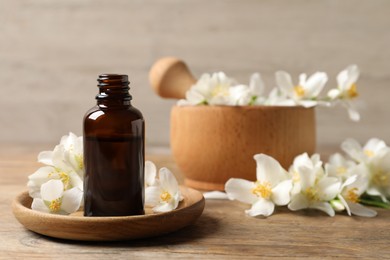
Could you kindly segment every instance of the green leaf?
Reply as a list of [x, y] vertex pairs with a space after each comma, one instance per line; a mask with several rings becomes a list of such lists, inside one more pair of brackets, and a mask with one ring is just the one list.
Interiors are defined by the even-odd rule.
[[360, 203], [365, 205], [378, 207], [388, 209], [390, 209], [390, 204], [387, 202], [383, 202], [382, 200], [378, 201], [375, 197], [375, 199], [369, 198], [361, 198], [359, 201]]
[[250, 106], [254, 105], [255, 102], [257, 98], [257, 96], [253, 96], [252, 95], [251, 100], [249, 103]]

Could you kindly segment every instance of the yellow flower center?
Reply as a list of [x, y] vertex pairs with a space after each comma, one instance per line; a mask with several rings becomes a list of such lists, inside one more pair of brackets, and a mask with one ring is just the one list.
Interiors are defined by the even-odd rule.
[[252, 189], [252, 193], [259, 197], [261, 197], [265, 199], [269, 199], [272, 193], [271, 186], [272, 185], [268, 182], [257, 182], [255, 183], [256, 187]]
[[59, 211], [60, 211], [62, 200], [61, 202], [61, 198], [57, 198], [59, 199], [52, 200], [49, 205], [49, 208], [50, 212], [55, 213]]
[[339, 167], [338, 167], [336, 171], [337, 171], [338, 174], [342, 174], [341, 175], [346, 173], [347, 172], [347, 168], [342, 166], [341, 166]]
[[69, 188], [70, 184], [70, 178], [68, 174], [64, 172], [60, 172], [59, 175], [60, 179], [63, 183], [64, 187], [64, 190], [67, 190]]
[[390, 178], [389, 180], [390, 173], [387, 173], [382, 170], [376, 170], [373, 175], [371, 180], [374, 185], [380, 187], [387, 187], [389, 184]]
[[318, 201], [318, 197], [317, 192], [314, 188], [310, 187], [308, 188], [304, 191], [304, 195], [311, 201]]
[[78, 164], [78, 168], [82, 170], [83, 168], [84, 170], [84, 164], [82, 155], [75, 155], [75, 159], [77, 164]]
[[165, 202], [169, 202], [172, 197], [170, 193], [166, 191], [164, 192], [160, 195], [161, 200]]
[[228, 96], [229, 94], [228, 88], [227, 88], [222, 85], [217, 85], [216, 88], [215, 86], [211, 92], [211, 96], [214, 97], [220, 95], [224, 96]]
[[349, 189], [347, 192], [346, 198], [350, 201], [356, 203], [360, 202], [359, 201], [359, 197], [357, 193], [357, 189], [358, 190], [355, 186], [355, 188]]
[[358, 96], [359, 95], [357, 91], [357, 87], [355, 83], [353, 83], [350, 87], [347, 92], [348, 97], [350, 98], [354, 98]]
[[373, 157], [374, 156], [374, 152], [371, 150], [364, 150], [365, 155], [368, 157]]
[[298, 172], [296, 171], [294, 171], [293, 174], [292, 179], [294, 183], [296, 183], [300, 181], [300, 176]]
[[297, 96], [299, 97], [303, 97], [305, 95], [305, 91], [303, 87], [299, 85], [298, 85], [294, 87], [294, 91]]

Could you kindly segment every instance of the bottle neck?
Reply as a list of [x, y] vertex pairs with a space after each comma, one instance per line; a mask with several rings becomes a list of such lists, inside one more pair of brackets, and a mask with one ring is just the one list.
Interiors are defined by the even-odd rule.
[[131, 105], [131, 101], [132, 97], [129, 93], [129, 83], [127, 75], [111, 74], [101, 74], [97, 80], [98, 81], [99, 93], [96, 97], [97, 103], [98, 106], [104, 108], [114, 108], [127, 107]]

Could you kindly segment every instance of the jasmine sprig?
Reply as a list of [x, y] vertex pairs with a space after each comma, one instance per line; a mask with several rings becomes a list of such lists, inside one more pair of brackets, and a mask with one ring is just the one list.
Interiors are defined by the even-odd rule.
[[[340, 145], [348, 157], [338, 153], [331, 155], [328, 162], [324, 165], [317, 153], [310, 157], [305, 153], [296, 157], [288, 172], [283, 169], [273, 158], [265, 155], [254, 155], [257, 162], [257, 181], [253, 182], [240, 179], [229, 179], [225, 185], [226, 194], [229, 199], [237, 200], [251, 205], [250, 209], [245, 212], [250, 216], [268, 216], [272, 214], [275, 206], [287, 205], [290, 210], [294, 211], [309, 208], [316, 209], [324, 212], [333, 217], [336, 212], [346, 211], [348, 215], [355, 215], [365, 217], [375, 217], [378, 213], [370, 208], [364, 207], [364, 205], [390, 209], [390, 147], [382, 140], [373, 137], [363, 147], [354, 139], [348, 139]], [[271, 199], [274, 193], [287, 194], [283, 198], [289, 198], [289, 202], [277, 203]], [[272, 188], [280, 182], [292, 182], [290, 186], [286, 185], [281, 188]], [[215, 193], [207, 193], [206, 198], [213, 199]], [[278, 180], [271, 185], [269, 180], [270, 176]], [[223, 198], [218, 192], [218, 199]]]
[[321, 97], [320, 95], [328, 81], [328, 75], [324, 72], [316, 72], [309, 76], [304, 73], [300, 74], [298, 82], [294, 84], [290, 74], [284, 71], [276, 71], [275, 76], [277, 87], [271, 90], [268, 96], [264, 96], [264, 83], [259, 73], [254, 73], [251, 77], [248, 85], [238, 83], [233, 79], [228, 77], [225, 73], [221, 72], [210, 74], [203, 74], [195, 84], [187, 91], [185, 99], [179, 100], [178, 105], [183, 106], [214, 105], [237, 106], [254, 106], [258, 105], [287, 106], [295, 106], [312, 107], [320, 105], [329, 107], [339, 103], [347, 109], [350, 117], [353, 121], [359, 121], [360, 116], [355, 108], [354, 101], [359, 96], [356, 83], [359, 77], [360, 72], [356, 65], [351, 65], [337, 74], [337, 87], [330, 90], [327, 96]]

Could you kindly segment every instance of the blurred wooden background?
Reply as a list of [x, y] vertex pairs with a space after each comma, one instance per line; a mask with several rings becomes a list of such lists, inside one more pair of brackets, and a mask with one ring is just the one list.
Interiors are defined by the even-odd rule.
[[329, 86], [334, 85], [337, 73], [351, 63], [357, 63], [363, 72], [359, 82], [361, 123], [350, 122], [346, 112], [343, 108], [317, 110], [319, 150], [327, 146], [337, 145], [347, 137], [353, 137], [363, 142], [374, 136], [390, 141], [390, 70], [390, 1], [384, 0], [293, 0], [239, 0], [220, 0], [216, 1], [200, 0], [117, 0], [113, 1], [93, 0], [69, 0], [65, 1], [39, 0], [0, 0], [0, 143], [57, 143], [60, 137], [70, 131], [81, 134], [81, 124], [83, 115], [95, 102], [97, 75], [103, 73], [128, 73], [131, 80], [131, 91], [135, 106], [142, 110], [147, 122], [147, 142], [149, 146], [169, 147], [169, 113], [174, 101], [160, 99], [150, 89], [147, 76], [150, 65], [160, 57], [170, 55], [181, 57], [189, 64], [196, 76], [204, 72], [222, 71], [242, 82], [247, 82], [251, 72], [260, 71], [269, 89], [274, 86], [274, 71], [281, 69], [287, 70], [297, 77], [300, 72], [327, 71], [331, 79]]

